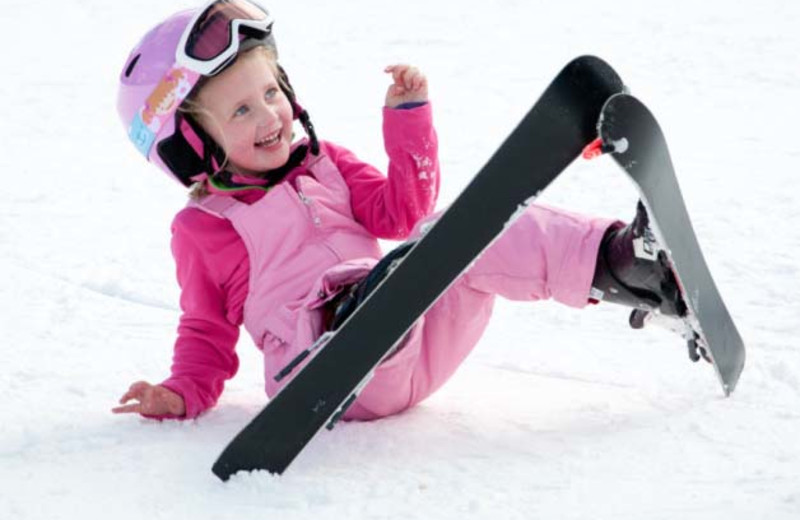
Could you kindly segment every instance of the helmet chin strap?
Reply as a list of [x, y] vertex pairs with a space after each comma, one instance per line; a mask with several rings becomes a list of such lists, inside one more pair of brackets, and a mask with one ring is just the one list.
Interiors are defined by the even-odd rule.
[[281, 182], [291, 171], [302, 163], [306, 157], [308, 152], [308, 147], [305, 145], [299, 145], [291, 152], [286, 164], [278, 168], [269, 171], [266, 179], [266, 183], [262, 185], [237, 183], [233, 178], [233, 174], [230, 171], [222, 170], [211, 176], [207, 176], [205, 180], [218, 191], [225, 191], [229, 192], [245, 190], [255, 190], [268, 191]]
[[231, 172], [224, 169], [226, 158], [225, 152], [191, 115], [185, 113], [179, 123], [180, 132], [175, 132], [184, 138], [185, 145], [191, 147], [192, 151], [180, 155], [192, 163], [183, 165], [182, 171], [192, 171], [191, 181], [200, 182], [205, 181], [219, 191], [236, 191], [244, 189], [255, 189], [268, 191], [282, 180], [289, 172], [302, 163], [313, 145], [319, 146], [316, 140], [309, 139], [309, 146], [299, 145], [291, 152], [286, 164], [266, 173], [267, 184], [262, 186], [241, 184], [234, 181]]

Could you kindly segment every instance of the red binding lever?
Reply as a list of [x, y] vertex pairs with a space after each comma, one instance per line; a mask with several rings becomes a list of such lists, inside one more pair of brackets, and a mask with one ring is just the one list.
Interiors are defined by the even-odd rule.
[[590, 160], [600, 156], [607, 151], [604, 146], [601, 138], [598, 137], [586, 146], [584, 148], [582, 152], [582, 157], [587, 160]]

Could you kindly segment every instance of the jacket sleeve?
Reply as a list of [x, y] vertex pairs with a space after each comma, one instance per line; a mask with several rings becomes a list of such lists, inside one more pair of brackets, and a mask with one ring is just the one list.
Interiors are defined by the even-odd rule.
[[231, 322], [226, 308], [228, 299], [226, 286], [220, 280], [224, 275], [215, 265], [215, 259], [211, 253], [214, 246], [213, 241], [203, 241], [202, 247], [192, 231], [184, 228], [179, 217], [173, 224], [172, 251], [176, 262], [178, 282], [181, 288], [180, 304], [182, 312], [178, 328], [178, 336], [175, 343], [170, 377], [161, 384], [182, 396], [186, 407], [185, 419], [193, 418], [215, 405], [223, 390], [224, 382], [236, 374], [239, 364], [235, 349], [239, 334], [239, 324]]
[[430, 102], [418, 107], [407, 109], [383, 108], [383, 132], [385, 149], [389, 157], [388, 176], [384, 175], [374, 167], [361, 161], [351, 151], [328, 143], [333, 158], [350, 189], [352, 209], [356, 220], [378, 238], [391, 239], [406, 239], [416, 223], [434, 211], [439, 189], [440, 178], [437, 137], [433, 126]]

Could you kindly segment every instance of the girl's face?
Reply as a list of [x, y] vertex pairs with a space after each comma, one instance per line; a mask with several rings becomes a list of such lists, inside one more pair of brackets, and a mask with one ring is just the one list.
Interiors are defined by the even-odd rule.
[[264, 172], [284, 165], [288, 160], [292, 135], [292, 108], [288, 99], [281, 89], [270, 62], [266, 55], [258, 50], [253, 50], [240, 56], [233, 65], [207, 82], [198, 94], [197, 100], [204, 110], [198, 118], [205, 131], [226, 151], [229, 171], [247, 176], [258, 176]]

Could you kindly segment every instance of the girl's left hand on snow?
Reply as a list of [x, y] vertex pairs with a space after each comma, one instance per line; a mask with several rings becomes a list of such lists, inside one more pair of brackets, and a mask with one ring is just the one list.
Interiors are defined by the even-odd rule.
[[413, 66], [405, 64], [387, 66], [384, 72], [392, 74], [393, 84], [389, 86], [386, 94], [385, 107], [394, 108], [404, 103], [423, 102], [428, 101], [428, 88], [426, 76], [417, 68]]
[[[170, 415], [179, 417], [185, 415], [185, 404], [183, 398], [178, 394], [160, 385], [153, 385], [145, 381], [140, 381], [131, 385], [129, 389], [120, 399], [120, 406], [113, 408], [112, 412], [116, 414], [137, 413], [148, 416], [157, 416]], [[125, 404], [130, 401], [136, 401], [132, 404]]]

